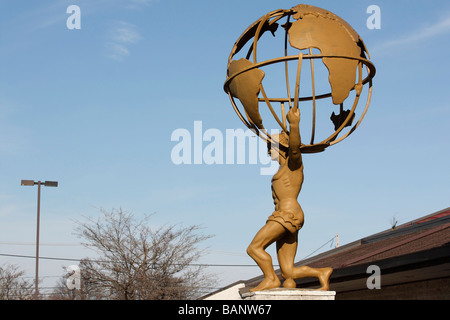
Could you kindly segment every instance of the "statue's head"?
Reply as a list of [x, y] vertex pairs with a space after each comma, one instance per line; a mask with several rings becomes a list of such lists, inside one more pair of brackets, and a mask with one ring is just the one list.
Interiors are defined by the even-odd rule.
[[273, 142], [268, 142], [267, 147], [268, 145], [268, 152], [271, 157], [272, 160], [278, 160], [279, 156], [280, 156], [285, 159], [287, 158], [289, 147], [288, 149], [289, 143], [289, 138], [287, 134], [283, 131], [281, 133], [272, 135], [272, 138]]

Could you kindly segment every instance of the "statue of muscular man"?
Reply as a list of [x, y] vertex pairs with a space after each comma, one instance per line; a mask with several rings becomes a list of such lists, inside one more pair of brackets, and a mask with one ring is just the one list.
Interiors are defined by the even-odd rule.
[[297, 200], [304, 178], [302, 156], [300, 148], [301, 144], [299, 127], [300, 117], [299, 109], [294, 107], [287, 114], [287, 119], [289, 123], [289, 137], [285, 132], [271, 137], [278, 141], [277, 146], [269, 144], [269, 150], [272, 160], [278, 160], [280, 167], [272, 179], [272, 193], [275, 206], [275, 210], [266, 223], [257, 233], [246, 251], [261, 269], [264, 275], [264, 280], [257, 286], [249, 291], [263, 290], [280, 287], [281, 283], [274, 270], [271, 257], [265, 250], [271, 243], [276, 242], [277, 254], [282, 276], [285, 280], [283, 284], [285, 288], [296, 288], [295, 278], [315, 277], [319, 279], [321, 285], [320, 290], [329, 290], [329, 279], [333, 270], [329, 268], [311, 268], [307, 266], [294, 267], [294, 260], [298, 243], [298, 232], [302, 227], [304, 220], [303, 211]]

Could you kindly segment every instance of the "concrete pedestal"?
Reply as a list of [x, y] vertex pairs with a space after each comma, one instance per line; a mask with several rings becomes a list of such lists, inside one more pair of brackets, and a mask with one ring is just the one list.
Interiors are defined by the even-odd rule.
[[260, 291], [250, 292], [243, 287], [240, 291], [241, 298], [244, 300], [335, 300], [336, 291], [332, 291], [310, 290], [308, 289], [295, 289], [278, 288]]

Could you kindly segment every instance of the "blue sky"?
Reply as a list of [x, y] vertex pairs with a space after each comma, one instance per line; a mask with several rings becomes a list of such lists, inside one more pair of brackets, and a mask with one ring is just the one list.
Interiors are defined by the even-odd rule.
[[[228, 56], [235, 41], [248, 26], [269, 11], [294, 7], [297, 1], [112, 0], [28, 1], [1, 0], [0, 9], [0, 254], [34, 255], [36, 219], [36, 188], [20, 186], [20, 179], [57, 180], [59, 188], [42, 188], [41, 209], [41, 256], [79, 258], [91, 254], [76, 244], [80, 241], [73, 234], [73, 221], [100, 214], [99, 209], [121, 208], [140, 216], [155, 212], [152, 222], [156, 225], [171, 223], [202, 225], [205, 233], [216, 235], [207, 243], [210, 253], [201, 261], [212, 264], [254, 264], [245, 254], [246, 247], [273, 209], [269, 176], [259, 175], [261, 165], [175, 165], [171, 159], [171, 150], [176, 144], [170, 137], [174, 130], [184, 128], [193, 133], [194, 121], [202, 121], [203, 131], [213, 127], [220, 130], [244, 128], [223, 90]], [[450, 9], [448, 1], [360, 1], [324, 1], [307, 2], [331, 11], [345, 19], [362, 37], [377, 69], [371, 106], [361, 126], [347, 139], [321, 154], [305, 155], [305, 179], [299, 200], [305, 212], [305, 226], [301, 231], [297, 259], [304, 257], [338, 234], [341, 245], [389, 228], [393, 216], [401, 223], [449, 207], [449, 142], [448, 123], [450, 108], [448, 96]], [[210, 268], [218, 274], [218, 286], [261, 274], [257, 267]], [[40, 274], [52, 282], [70, 262], [41, 260]], [[68, 30], [66, 8], [73, 4], [81, 8], [81, 30]], [[368, 30], [366, 8], [374, 4], [381, 8], [381, 29]], [[32, 278], [35, 260], [0, 256], [0, 265], [7, 262], [19, 265]]]

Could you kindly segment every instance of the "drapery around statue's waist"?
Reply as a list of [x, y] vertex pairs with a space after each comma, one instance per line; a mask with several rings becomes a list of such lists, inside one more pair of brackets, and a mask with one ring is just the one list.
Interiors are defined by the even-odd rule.
[[279, 223], [289, 231], [289, 232], [294, 233], [301, 229], [303, 225], [304, 219], [303, 213], [301, 209], [297, 210], [276, 210], [268, 217], [267, 221], [274, 221]]

